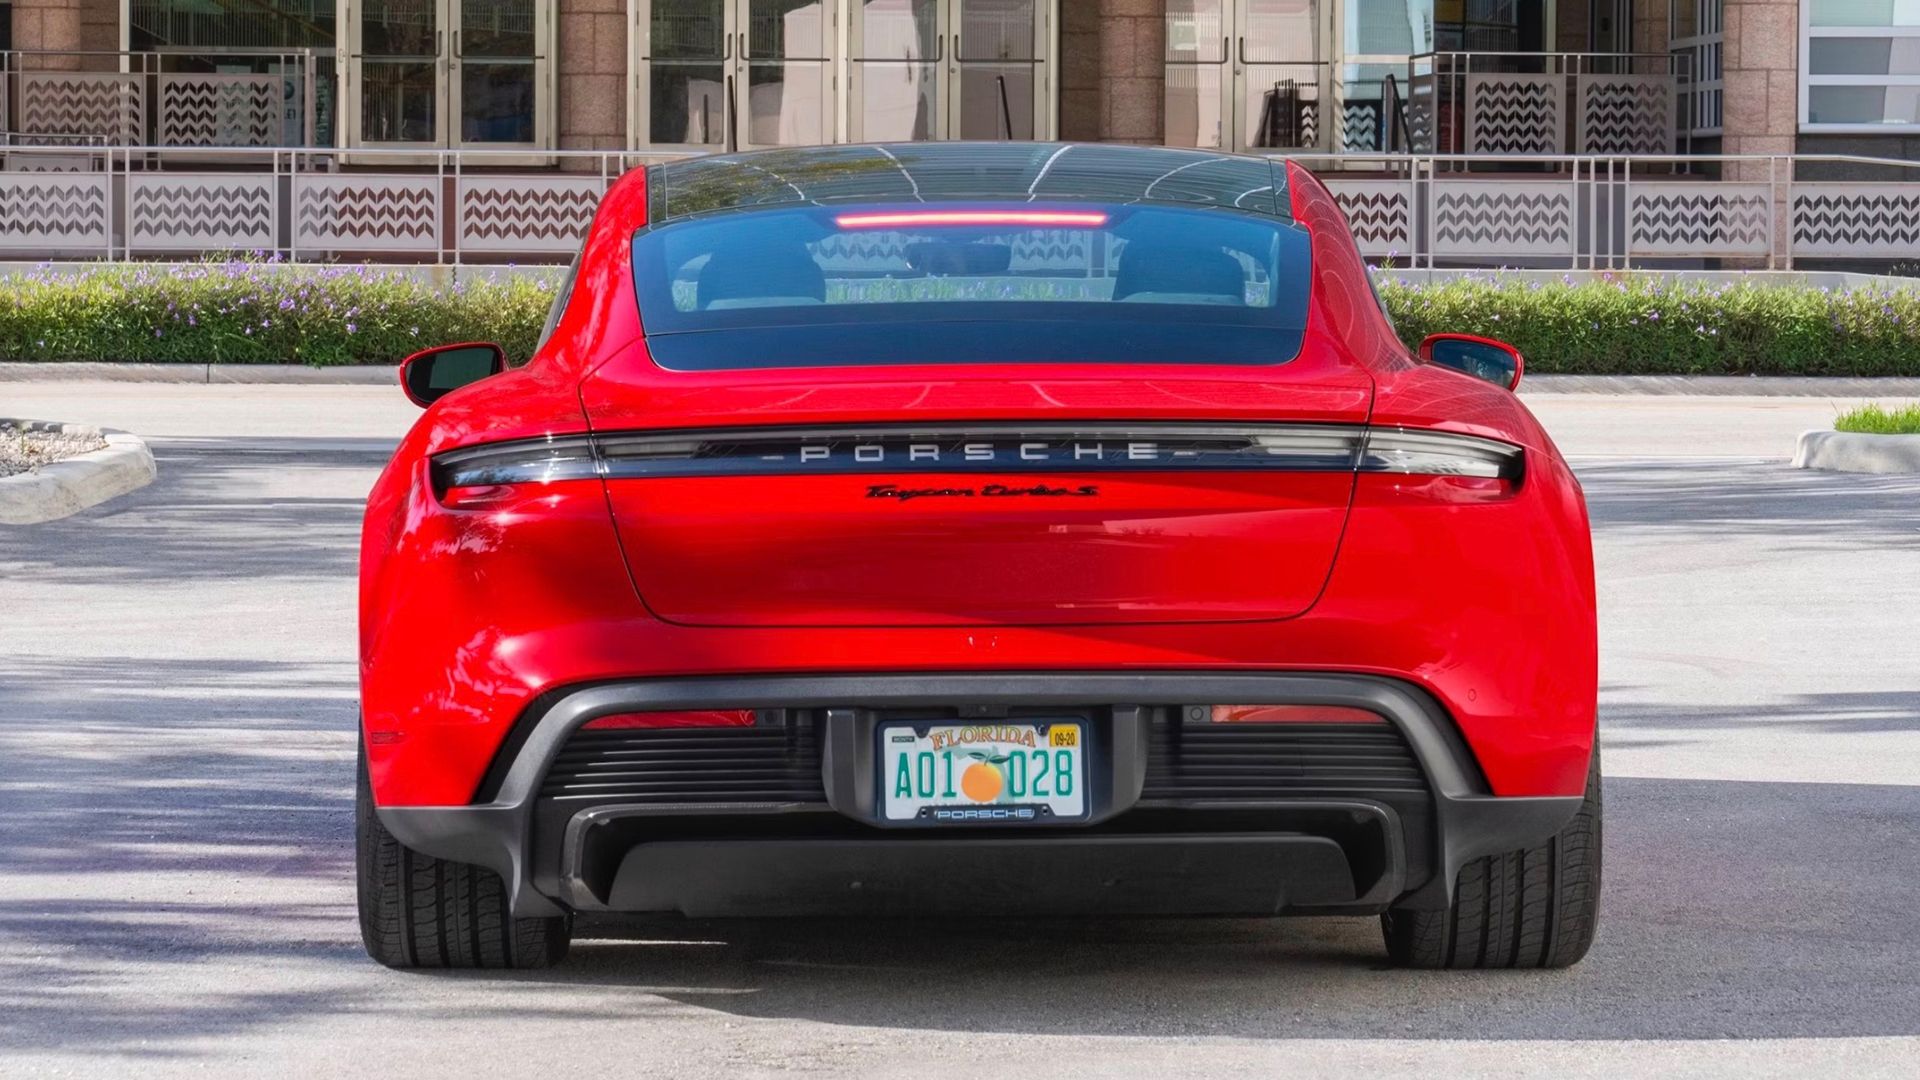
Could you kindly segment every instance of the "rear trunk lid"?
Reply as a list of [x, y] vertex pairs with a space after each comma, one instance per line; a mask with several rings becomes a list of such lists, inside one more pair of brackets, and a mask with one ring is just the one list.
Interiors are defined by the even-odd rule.
[[1311, 606], [1333, 565], [1354, 487], [1354, 450], [1372, 397], [1364, 376], [1290, 382], [1169, 376], [963, 377], [950, 370], [923, 379], [866, 371], [850, 382], [815, 372], [750, 373], [744, 382], [685, 375], [663, 384], [643, 355], [599, 371], [582, 388], [602, 454], [611, 509], [638, 591], [656, 616], [675, 623], [717, 627], [820, 626], [1063, 625], [1279, 619]]

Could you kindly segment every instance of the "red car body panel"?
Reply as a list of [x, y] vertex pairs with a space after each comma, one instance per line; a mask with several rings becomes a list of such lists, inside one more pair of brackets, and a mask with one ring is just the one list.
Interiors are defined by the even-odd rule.
[[[1148, 670], [1349, 672], [1401, 678], [1430, 692], [1452, 716], [1494, 795], [1580, 795], [1593, 743], [1597, 676], [1592, 565], [1583, 500], [1571, 473], [1527, 410], [1506, 390], [1416, 361], [1385, 322], [1333, 201], [1309, 173], [1293, 169], [1294, 217], [1312, 230], [1315, 285], [1301, 356], [1280, 367], [1034, 365], [669, 372], [651, 362], [641, 335], [628, 240], [647, 210], [644, 173], [629, 173], [603, 200], [557, 329], [528, 366], [450, 393], [408, 434], [369, 498], [362, 554], [361, 666], [369, 777], [381, 807], [467, 804], [518, 718], [541, 694], [598, 681], [666, 676], [788, 673]], [[493, 490], [468, 508], [446, 506], [428, 483], [428, 456], [454, 447], [586, 431], [983, 420], [1305, 421], [1404, 426], [1494, 437], [1527, 449], [1525, 482], [1381, 474], [1150, 474], [1103, 482], [1102, 512], [1022, 504], [991, 508], [846, 499], [874, 476], [795, 477], [756, 486], [733, 480], [566, 481]], [[866, 530], [879, 538], [860, 553], [832, 541]]]

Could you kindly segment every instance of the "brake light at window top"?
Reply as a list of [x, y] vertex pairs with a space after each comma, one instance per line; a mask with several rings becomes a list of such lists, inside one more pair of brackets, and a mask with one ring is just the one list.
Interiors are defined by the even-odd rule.
[[850, 213], [836, 216], [835, 224], [842, 229], [915, 227], [920, 226], [1024, 226], [1058, 228], [1096, 228], [1106, 225], [1108, 218], [1106, 213], [1087, 211], [1013, 210], [953, 210], [949, 211], [917, 211]]

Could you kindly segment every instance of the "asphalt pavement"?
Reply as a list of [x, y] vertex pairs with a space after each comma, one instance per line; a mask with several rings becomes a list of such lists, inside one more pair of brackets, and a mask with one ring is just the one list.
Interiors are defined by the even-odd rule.
[[387, 387], [35, 383], [0, 386], [0, 413], [120, 427], [149, 436], [161, 473], [152, 486], [66, 521], [0, 534], [0, 1076], [1001, 1077], [1828, 1075], [1913, 1076], [1920, 1043], [1920, 478], [1806, 473], [1785, 467], [1798, 431], [1829, 422], [1839, 402], [1802, 398], [1544, 395], [1529, 399], [1581, 473], [1593, 510], [1600, 579], [1607, 814], [1602, 928], [1588, 961], [1570, 972], [1410, 973], [1386, 969], [1373, 920], [593, 927], [564, 968], [526, 974], [398, 974], [364, 958], [354, 924], [351, 851], [356, 545], [360, 502], [413, 409]]

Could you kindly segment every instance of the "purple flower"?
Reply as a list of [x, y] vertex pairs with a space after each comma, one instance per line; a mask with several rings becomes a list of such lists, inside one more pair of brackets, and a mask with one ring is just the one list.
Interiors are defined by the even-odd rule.
[[352, 322], [347, 322], [345, 325], [346, 332], [351, 335], [357, 332], [357, 326]]

